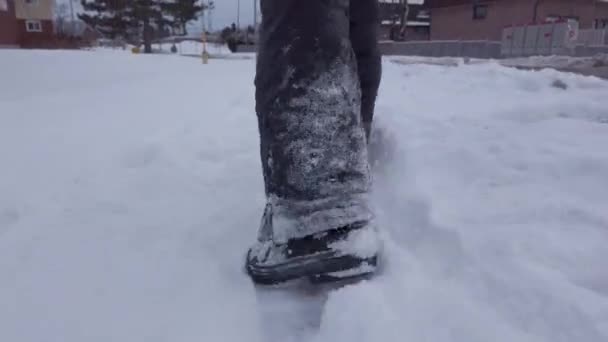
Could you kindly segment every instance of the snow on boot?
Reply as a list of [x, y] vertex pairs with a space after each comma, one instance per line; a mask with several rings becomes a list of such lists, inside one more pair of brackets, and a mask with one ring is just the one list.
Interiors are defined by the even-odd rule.
[[378, 264], [381, 245], [377, 230], [374, 225], [367, 222], [359, 222], [343, 227], [320, 233], [299, 238], [290, 239], [284, 243], [274, 241], [268, 229], [272, 214], [268, 207], [264, 214], [260, 236], [257, 242], [248, 252], [246, 263], [247, 272], [255, 283], [262, 285], [274, 285], [296, 280], [304, 279], [313, 282], [330, 282], [369, 276], [375, 272]]

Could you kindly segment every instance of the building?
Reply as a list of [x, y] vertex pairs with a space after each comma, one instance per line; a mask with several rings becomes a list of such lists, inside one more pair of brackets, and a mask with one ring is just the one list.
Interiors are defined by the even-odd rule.
[[430, 35], [432, 40], [488, 40], [499, 41], [504, 27], [538, 22], [553, 21], [561, 19], [570, 19], [578, 21], [581, 28], [586, 29], [608, 27], [608, 0], [602, 0], [466, 0], [427, 0], [431, 13], [432, 22]]
[[19, 45], [17, 24], [17, 20], [15, 14], [15, 10], [13, 2], [9, 0], [0, 0], [0, 47], [13, 47]]
[[[428, 40], [430, 36], [430, 13], [424, 0], [407, 0], [407, 7], [405, 6], [406, 0], [379, 0], [380, 10], [380, 15], [381, 23], [379, 40]], [[406, 16], [406, 21], [405, 30], [403, 30], [402, 19]]]
[[52, 44], [54, 39], [53, 18], [54, 0], [0, 0], [0, 46], [41, 47], [47, 47]]

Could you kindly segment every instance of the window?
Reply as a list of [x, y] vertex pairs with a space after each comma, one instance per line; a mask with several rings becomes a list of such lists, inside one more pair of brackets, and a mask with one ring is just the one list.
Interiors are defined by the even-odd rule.
[[8, 11], [8, 4], [7, 0], [0, 0], [0, 11]]
[[42, 32], [42, 26], [40, 21], [36, 20], [28, 20], [25, 22], [26, 26], [26, 31], [29, 32]]
[[474, 5], [473, 6], [473, 19], [475, 20], [479, 20], [484, 19], [487, 17], [488, 9], [488, 5], [478, 4]]

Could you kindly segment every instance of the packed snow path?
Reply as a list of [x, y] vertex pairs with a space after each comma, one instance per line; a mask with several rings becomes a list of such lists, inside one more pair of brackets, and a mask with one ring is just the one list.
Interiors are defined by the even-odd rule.
[[[550, 71], [526, 72], [490, 64], [450, 66], [393, 64], [387, 58], [376, 118], [387, 156], [376, 172], [374, 202], [386, 239], [387, 263], [383, 274], [373, 280], [323, 294], [296, 295], [255, 290], [241, 270], [245, 251], [255, 236], [264, 202], [253, 95], [254, 60], [214, 60], [204, 67], [198, 59], [173, 56], [147, 56], [109, 51], [84, 52], [0, 51], [0, 341], [45, 342], [328, 341], [608, 342], [608, 81]], [[568, 88], [551, 86], [558, 79]]]

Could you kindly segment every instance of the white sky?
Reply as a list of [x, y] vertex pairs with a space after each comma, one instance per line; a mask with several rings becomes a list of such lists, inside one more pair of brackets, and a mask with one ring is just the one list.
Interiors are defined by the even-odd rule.
[[[215, 11], [214, 11], [211, 19], [212, 23], [212, 27], [214, 30], [218, 30], [237, 21], [237, 10], [239, 1], [240, 1], [240, 20], [241, 26], [246, 26], [253, 23], [253, 1], [255, 0], [215, 0]], [[79, 0], [74, 0], [75, 9], [79, 11], [81, 7]], [[421, 3], [425, 0], [409, 0], [409, 2], [413, 4], [417, 3]], [[57, 0], [59, 4], [63, 2], [67, 3], [70, 0]], [[196, 27], [200, 27], [200, 24], [193, 23], [191, 26]]]
[[[238, 4], [239, 0], [215, 0], [215, 10], [212, 19], [213, 29], [219, 29], [229, 25], [233, 22], [236, 22]], [[240, 20], [241, 26], [245, 26], [249, 24], [253, 23], [253, 0], [240, 0]]]
[[[232, 23], [237, 21], [237, 12], [240, 12], [240, 22], [242, 27], [246, 26], [253, 23], [253, 4], [254, 0], [215, 0], [215, 9], [212, 15], [211, 21], [213, 30], [218, 30], [230, 25]], [[80, 0], [73, 0], [75, 11], [77, 12], [81, 11]], [[409, 3], [414, 4], [424, 3], [424, 0], [408, 0]], [[192, 23], [190, 26], [194, 28], [200, 28], [200, 23]], [[68, 3], [70, 0], [57, 0], [58, 3]], [[379, 0], [382, 2], [391, 2], [396, 0]], [[240, 11], [236, 10], [240, 1]], [[604, 1], [608, 1], [608, 0], [601, 0]]]
[[[212, 16], [212, 25], [214, 30], [218, 30], [229, 25], [237, 20], [237, 11], [239, 0], [215, 0], [215, 9]], [[240, 21], [242, 27], [253, 23], [253, 0], [240, 0]], [[74, 9], [77, 13], [83, 11], [79, 0], [73, 0]], [[57, 0], [57, 4], [65, 3], [69, 3], [69, 0]], [[200, 24], [193, 23], [192, 27], [200, 27]]]

